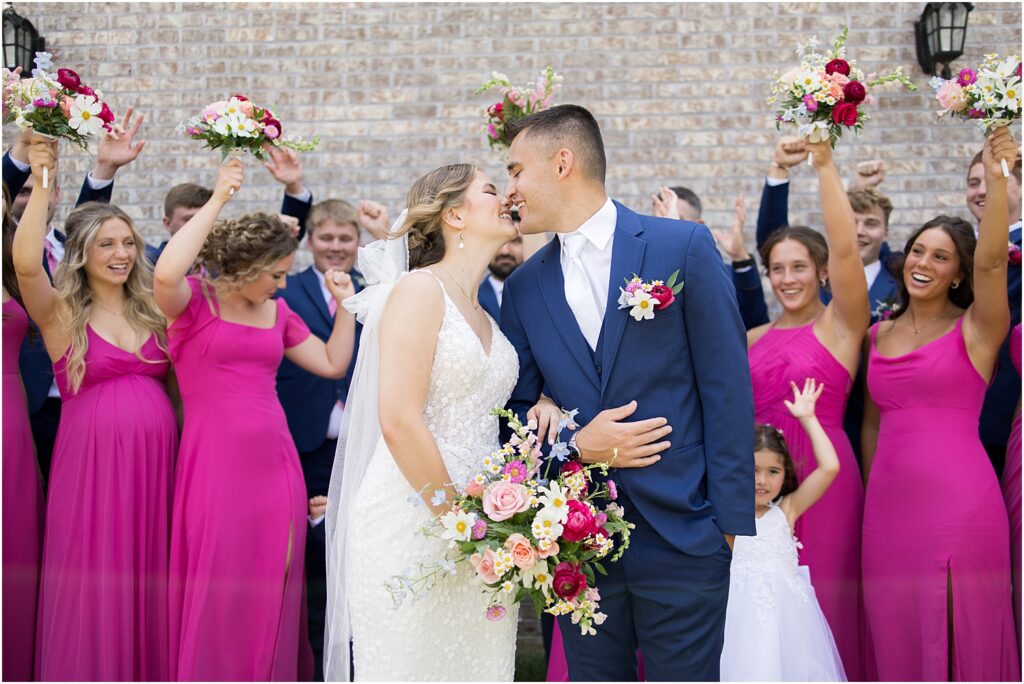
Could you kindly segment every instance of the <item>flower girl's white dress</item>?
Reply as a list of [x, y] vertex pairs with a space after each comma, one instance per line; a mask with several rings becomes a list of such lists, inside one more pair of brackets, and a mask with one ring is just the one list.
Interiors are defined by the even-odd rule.
[[783, 511], [774, 504], [756, 523], [756, 537], [737, 536], [735, 541], [721, 667], [721, 681], [846, 681], [844, 670], [830, 629], [816, 599], [807, 567], [798, 565], [798, 547]]

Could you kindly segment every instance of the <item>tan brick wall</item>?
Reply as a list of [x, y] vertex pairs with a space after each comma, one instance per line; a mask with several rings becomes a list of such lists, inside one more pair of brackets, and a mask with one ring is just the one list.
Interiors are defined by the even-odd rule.
[[[472, 92], [494, 70], [506, 72], [516, 83], [531, 80], [549, 63], [566, 78], [560, 101], [584, 104], [599, 117], [609, 154], [608, 193], [634, 208], [649, 212], [649, 193], [661, 183], [689, 185], [702, 196], [709, 225], [726, 227], [734, 193], [747, 194], [750, 234], [775, 132], [765, 100], [772, 71], [795, 64], [794, 44], [814, 33], [827, 42], [844, 23], [851, 26], [849, 55], [868, 71], [902, 64], [920, 89], [918, 93], [883, 94], [865, 135], [843, 141], [836, 157], [846, 178], [857, 160], [885, 158], [891, 169], [883, 188], [894, 200], [893, 233], [899, 243], [909, 230], [939, 212], [966, 213], [963, 200], [965, 162], [981, 145], [976, 127], [934, 118], [931, 90], [915, 61], [913, 28], [921, 3], [410, 4], [338, 3], [18, 3], [14, 6], [37, 25], [59, 63], [79, 70], [87, 82], [103, 89], [116, 112], [131, 104], [148, 114], [143, 136], [150, 141], [140, 161], [117, 181], [114, 200], [138, 220], [149, 240], [161, 238], [161, 199], [171, 185], [186, 181], [212, 183], [217, 156], [176, 135], [175, 126], [208, 102], [238, 91], [275, 108], [289, 133], [323, 135], [320, 149], [305, 156], [307, 181], [317, 198], [376, 199], [397, 210], [415, 177], [438, 165], [457, 160], [479, 161], [500, 183], [507, 179], [498, 158], [489, 152], [481, 131], [482, 113], [491, 97]], [[966, 53], [956, 66], [973, 64], [983, 52], [1020, 52], [1020, 3], [978, 3], [970, 17]], [[253, 161], [247, 186], [228, 211], [233, 213], [277, 206], [281, 188]], [[793, 217], [816, 225], [820, 220], [811, 168], [794, 172]], [[61, 171], [65, 210], [70, 208], [90, 158], [68, 147]]]

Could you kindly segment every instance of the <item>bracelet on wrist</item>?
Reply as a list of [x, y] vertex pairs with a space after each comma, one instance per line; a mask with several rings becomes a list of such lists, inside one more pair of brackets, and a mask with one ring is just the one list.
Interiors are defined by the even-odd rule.
[[773, 160], [771, 163], [771, 167], [779, 169], [788, 172], [789, 168], [788, 166], [785, 166]]
[[573, 461], [580, 461], [582, 456], [581, 452], [577, 445], [577, 435], [579, 434], [574, 432], [570, 437], [567, 444], [567, 447], [569, 451], [569, 459]]
[[752, 257], [747, 257], [749, 258], [732, 262], [732, 267], [734, 270], [737, 269], [746, 268], [755, 266], [755, 259]]

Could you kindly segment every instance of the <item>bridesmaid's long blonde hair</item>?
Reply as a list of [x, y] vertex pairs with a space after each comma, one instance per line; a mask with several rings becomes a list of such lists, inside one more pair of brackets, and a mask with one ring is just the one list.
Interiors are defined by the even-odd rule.
[[[166, 353], [166, 320], [158, 309], [153, 298], [152, 283], [152, 268], [145, 256], [145, 244], [129, 216], [116, 206], [97, 202], [88, 202], [78, 207], [67, 217], [64, 228], [67, 236], [64, 257], [53, 275], [58, 298], [67, 305], [61, 309], [61, 324], [71, 332], [72, 339], [66, 366], [66, 372], [71, 391], [75, 393], [79, 390], [85, 375], [85, 356], [88, 349], [87, 325], [91, 315], [93, 299], [85, 268], [88, 250], [95, 242], [98, 232], [106, 221], [119, 218], [129, 226], [137, 249], [136, 258], [125, 285], [125, 300], [124, 317], [139, 339], [145, 339], [150, 333], [154, 336], [160, 349]], [[142, 357], [141, 344], [136, 356], [142, 361], [151, 362]]]

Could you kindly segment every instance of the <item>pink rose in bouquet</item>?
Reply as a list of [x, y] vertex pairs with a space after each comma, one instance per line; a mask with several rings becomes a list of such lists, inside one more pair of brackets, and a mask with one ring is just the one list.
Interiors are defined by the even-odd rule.
[[557, 564], [555, 569], [552, 584], [553, 590], [558, 597], [566, 601], [571, 601], [588, 588], [586, 576], [580, 570], [578, 565], [565, 562]]
[[537, 559], [537, 552], [532, 546], [530, 542], [524, 535], [518, 533], [514, 533], [506, 539], [505, 547], [511, 552], [514, 565], [521, 569], [529, 569], [533, 567]]
[[505, 481], [499, 481], [493, 483], [486, 488], [483, 494], [483, 508], [487, 515], [495, 522], [507, 520], [517, 513], [524, 512], [530, 508], [529, 499], [529, 491], [525, 486]]
[[594, 534], [596, 530], [593, 513], [585, 503], [575, 500], [569, 500], [567, 505], [569, 510], [562, 535], [565, 540], [572, 542], [580, 541]]
[[957, 112], [961, 111], [967, 107], [967, 103], [964, 91], [960, 84], [954, 81], [948, 81], [941, 87], [936, 94], [936, 98], [943, 110], [948, 111]]
[[487, 584], [493, 584], [499, 581], [500, 578], [495, 569], [496, 559], [494, 551], [488, 548], [483, 554], [473, 554], [469, 560], [474, 569], [482, 580]]

